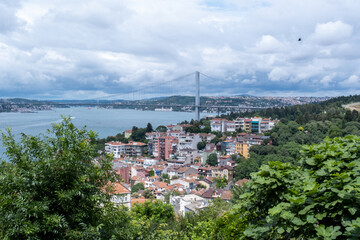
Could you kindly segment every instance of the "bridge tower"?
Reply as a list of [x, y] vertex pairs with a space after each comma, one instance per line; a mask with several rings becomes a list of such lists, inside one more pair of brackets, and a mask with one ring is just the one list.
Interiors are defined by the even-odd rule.
[[200, 74], [197, 70], [195, 73], [195, 84], [196, 88], [195, 103], [195, 120], [198, 121], [200, 120], [200, 89]]

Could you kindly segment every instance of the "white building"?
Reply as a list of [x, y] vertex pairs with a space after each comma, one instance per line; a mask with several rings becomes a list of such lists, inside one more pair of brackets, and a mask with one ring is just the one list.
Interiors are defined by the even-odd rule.
[[226, 132], [226, 126], [228, 121], [227, 119], [215, 118], [210, 120], [211, 131]]
[[158, 163], [159, 161], [160, 160], [149, 158], [144, 158], [144, 165], [145, 167], [152, 166]]
[[236, 125], [235, 121], [228, 121], [226, 124], [226, 131], [229, 132], [235, 132], [236, 130]]
[[199, 196], [192, 194], [188, 194], [190, 195], [178, 196], [170, 196], [170, 204], [172, 204], [174, 208], [174, 210], [176, 214], [185, 216], [186, 212], [192, 212], [196, 213], [199, 209], [202, 209], [208, 207], [209, 203], [206, 199]]
[[111, 197], [111, 201], [115, 204], [117, 205], [121, 204], [129, 208], [131, 207], [131, 194], [130, 190], [120, 183], [112, 183], [111, 187], [113, 188], [113, 193]]
[[178, 150], [187, 149], [197, 149], [197, 144], [202, 141], [202, 140], [199, 134], [189, 133], [183, 133], [179, 135], [178, 140]]
[[107, 142], [109, 143], [105, 143], [105, 152], [108, 153], [112, 153], [116, 159], [117, 158], [129, 156], [139, 156], [143, 154], [144, 153], [144, 149], [147, 145], [145, 143], [137, 142], [121, 143], [123, 142]]

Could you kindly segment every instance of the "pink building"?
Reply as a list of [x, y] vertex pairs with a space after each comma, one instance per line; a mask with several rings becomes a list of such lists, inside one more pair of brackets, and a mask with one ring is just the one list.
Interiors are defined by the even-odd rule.
[[157, 137], [153, 139], [153, 155], [161, 159], [169, 159], [171, 154], [173, 154], [176, 150], [176, 146], [178, 142], [178, 140], [176, 137], [168, 136], [165, 136], [161, 137]]

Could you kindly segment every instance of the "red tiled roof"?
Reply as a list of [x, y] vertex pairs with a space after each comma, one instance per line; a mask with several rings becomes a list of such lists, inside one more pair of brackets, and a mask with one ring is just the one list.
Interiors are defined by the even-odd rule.
[[230, 200], [233, 194], [232, 193], [230, 190], [224, 190], [221, 194], [221, 198], [225, 200]]
[[151, 199], [147, 199], [143, 197], [135, 199], [131, 199], [131, 205], [138, 204], [143, 204], [148, 201], [154, 201]]
[[239, 133], [236, 135], [240, 136], [244, 136], [248, 134], [246, 133]]
[[139, 180], [141, 177], [139, 176], [132, 176], [131, 179], [133, 181]]
[[160, 188], [165, 188], [168, 184], [164, 182], [155, 182], [152, 184]]
[[164, 187], [167, 191], [170, 191], [176, 187], [173, 185], [169, 185]]
[[122, 145], [126, 145], [124, 143], [120, 142], [115, 142], [114, 141], [110, 142], [106, 143], [106, 144], [118, 146]]
[[219, 118], [215, 118], [211, 119], [211, 121], [229, 121], [227, 119]]
[[110, 185], [113, 189], [114, 190], [113, 194], [126, 194], [131, 192], [124, 186], [120, 183], [110, 183]]
[[175, 187], [178, 188], [182, 188], [186, 187], [182, 184], [178, 183], [174, 184], [171, 184]]

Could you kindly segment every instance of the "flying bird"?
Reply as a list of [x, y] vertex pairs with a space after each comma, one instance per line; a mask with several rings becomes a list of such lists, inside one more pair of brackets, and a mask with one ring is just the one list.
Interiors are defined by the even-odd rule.
[[302, 41], [301, 37], [300, 39], [299, 37], [298, 41]]

